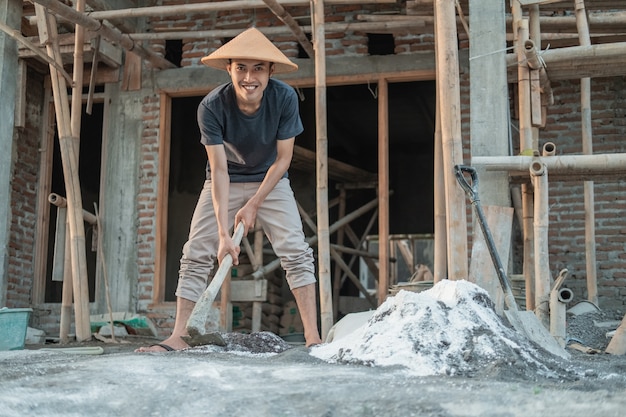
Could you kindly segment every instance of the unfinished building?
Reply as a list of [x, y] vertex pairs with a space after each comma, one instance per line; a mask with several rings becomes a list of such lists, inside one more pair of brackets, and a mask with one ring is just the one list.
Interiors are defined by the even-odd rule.
[[[280, 77], [298, 91], [305, 132], [299, 137], [290, 174], [310, 242], [316, 247], [322, 332], [345, 313], [376, 307], [396, 287], [419, 275], [419, 265], [425, 265], [433, 276], [419, 282], [425, 286], [442, 279], [468, 279], [481, 284], [497, 299], [498, 283], [488, 252], [473, 243], [482, 238], [465, 195], [454, 176], [454, 165], [475, 165], [480, 177], [480, 195], [520, 305], [546, 319], [550, 289], [558, 275], [567, 269], [565, 284], [577, 299], [616, 309], [626, 304], [626, 226], [624, 221], [626, 156], [626, 11], [621, 1], [492, 0], [324, 1], [285, 0], [188, 1], [182, 0], [7, 0], [0, 8], [0, 144], [0, 306], [33, 308], [30, 325], [62, 338], [74, 333], [79, 340], [91, 337], [90, 316], [114, 312], [148, 316], [160, 336], [168, 334], [173, 323], [178, 262], [207, 163], [196, 125], [196, 106], [206, 93], [227, 80], [225, 74], [201, 65], [200, 59], [248, 27], [256, 26], [301, 68]], [[287, 304], [280, 269], [260, 232], [245, 239], [248, 262], [232, 270], [230, 298], [222, 301], [225, 328], [285, 332], [280, 320]]]

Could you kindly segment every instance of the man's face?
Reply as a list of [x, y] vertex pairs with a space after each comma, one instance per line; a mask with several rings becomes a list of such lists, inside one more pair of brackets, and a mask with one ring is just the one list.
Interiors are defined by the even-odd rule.
[[251, 104], [260, 103], [265, 89], [268, 83], [273, 70], [273, 65], [267, 61], [245, 60], [237, 60], [233, 59], [227, 68], [232, 80], [238, 100], [243, 104]]

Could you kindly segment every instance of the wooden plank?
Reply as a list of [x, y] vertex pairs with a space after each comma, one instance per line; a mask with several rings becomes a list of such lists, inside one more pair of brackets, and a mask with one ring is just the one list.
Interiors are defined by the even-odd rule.
[[268, 282], [267, 279], [241, 280], [234, 279], [236, 280], [231, 280], [231, 291], [230, 298], [232, 302], [263, 302], [267, 301]]
[[123, 73], [122, 80], [121, 91], [137, 91], [141, 89], [142, 77], [141, 78], [142, 68], [142, 62], [141, 57], [131, 52], [126, 52], [126, 60], [123, 67]]
[[[491, 258], [486, 241], [482, 233], [480, 233], [480, 226], [475, 222], [473, 229], [474, 231], [472, 243], [472, 248], [469, 277], [469, 281], [475, 283], [488, 292], [499, 313], [503, 311], [504, 300], [494, 264]], [[514, 209], [510, 207], [494, 206], [483, 206], [488, 227], [491, 232], [503, 267], [506, 274], [508, 269], [508, 265], [511, 242], [512, 226], [512, 222]]]
[[[331, 179], [343, 182], [366, 182], [375, 181], [376, 174], [361, 169], [328, 157], [328, 174]], [[311, 172], [315, 170], [316, 153], [295, 144], [291, 168]]]

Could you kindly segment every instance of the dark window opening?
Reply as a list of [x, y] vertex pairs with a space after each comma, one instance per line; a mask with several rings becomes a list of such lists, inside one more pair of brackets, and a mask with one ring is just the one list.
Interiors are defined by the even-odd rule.
[[[307, 53], [300, 43], [297, 44], [298, 50], [297, 58], [311, 58]], [[308, 40], [310, 41], [311, 39], [311, 34], [306, 34]]]
[[182, 40], [166, 40], [165, 51], [165, 59], [166, 59], [174, 64], [178, 67], [182, 66], [181, 65], [182, 58], [183, 44]]
[[[91, 116], [85, 113], [85, 106], [83, 110], [80, 136], [81, 138], [79, 152], [79, 175], [81, 189], [82, 203], [84, 210], [94, 214], [94, 203], [99, 204], [102, 138], [104, 105], [100, 103], [94, 103]], [[62, 301], [62, 294], [63, 282], [56, 280], [60, 277], [53, 277], [53, 269], [57, 216], [58, 210], [55, 206], [51, 206], [50, 216], [48, 254], [46, 273], [45, 303], [58, 303]], [[89, 301], [93, 302], [95, 298], [96, 248], [92, 243], [94, 236], [93, 226], [85, 223], [85, 235], [86, 257], [89, 293]], [[66, 192], [58, 136], [55, 135], [54, 144], [53, 165], [51, 191], [66, 198]]]
[[391, 55], [395, 53], [395, 45], [394, 36], [391, 34], [368, 34], [368, 53], [371, 55]]

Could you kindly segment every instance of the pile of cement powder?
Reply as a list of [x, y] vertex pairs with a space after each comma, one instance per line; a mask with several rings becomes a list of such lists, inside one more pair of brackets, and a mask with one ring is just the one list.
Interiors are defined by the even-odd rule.
[[443, 280], [430, 289], [420, 293], [401, 291], [381, 304], [367, 323], [341, 338], [312, 348], [311, 355], [331, 363], [363, 364], [373, 366], [403, 366], [411, 373], [419, 376], [436, 375], [461, 375], [470, 376], [479, 373], [494, 372], [493, 367], [512, 369], [518, 374], [541, 373], [547, 377], [554, 373], [550, 368], [559, 368], [550, 362], [555, 359], [509, 327], [498, 316], [486, 291], [472, 283], [463, 280], [457, 281]]

